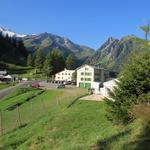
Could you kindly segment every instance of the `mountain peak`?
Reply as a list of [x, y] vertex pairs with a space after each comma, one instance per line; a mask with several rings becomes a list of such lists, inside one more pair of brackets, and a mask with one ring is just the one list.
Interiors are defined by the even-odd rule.
[[98, 51], [102, 51], [100, 50], [105, 49], [109, 47], [114, 43], [114, 44], [119, 41], [119, 40], [112, 37], [109, 37], [106, 41], [98, 50]]
[[16, 37], [21, 38], [26, 36], [27, 35], [19, 34], [16, 33], [10, 29], [2, 27], [0, 27], [0, 31], [4, 36], [8, 35], [10, 37]]
[[111, 43], [115, 41], [119, 41], [119, 40], [111, 36], [106, 40], [105, 44], [106, 43]]
[[98, 49], [94, 55], [87, 60], [87, 63], [92, 64], [92, 65], [99, 64], [103, 67], [108, 69], [112, 69], [116, 71], [120, 71], [120, 70], [125, 62], [126, 63], [130, 55], [133, 51], [136, 52], [144, 50], [142, 49], [143, 45], [146, 41], [146, 40], [141, 39], [133, 35], [129, 35], [121, 38], [120, 40], [112, 38], [113, 37], [108, 38], [106, 42]]

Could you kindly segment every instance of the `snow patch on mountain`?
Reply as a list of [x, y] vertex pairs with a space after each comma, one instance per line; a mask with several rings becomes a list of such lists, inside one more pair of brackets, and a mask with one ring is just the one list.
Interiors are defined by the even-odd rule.
[[8, 35], [10, 37], [15, 37], [22, 38], [26, 36], [28, 36], [23, 34], [18, 34], [11, 30], [6, 28], [0, 27], [0, 31], [4, 36]]

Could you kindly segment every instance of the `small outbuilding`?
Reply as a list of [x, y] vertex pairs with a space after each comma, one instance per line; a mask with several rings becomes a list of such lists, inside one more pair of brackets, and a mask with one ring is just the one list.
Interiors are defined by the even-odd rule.
[[113, 91], [114, 87], [117, 86], [117, 82], [119, 82], [118, 79], [113, 79], [108, 81], [107, 81], [103, 83], [103, 87], [101, 88], [100, 89], [100, 94], [104, 97], [110, 98], [109, 97], [109, 91]]

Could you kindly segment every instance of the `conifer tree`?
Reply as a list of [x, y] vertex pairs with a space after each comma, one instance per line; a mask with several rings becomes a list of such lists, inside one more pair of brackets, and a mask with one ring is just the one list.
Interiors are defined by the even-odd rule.
[[27, 57], [28, 53], [27, 53], [26, 49], [22, 40], [19, 40], [17, 44], [17, 47], [21, 53], [24, 57]]
[[55, 49], [53, 50], [47, 54], [46, 58], [44, 62], [44, 66], [43, 73], [48, 77], [49, 77], [56, 74], [58, 72], [64, 69], [65, 67], [65, 61], [63, 55], [59, 50]]
[[35, 53], [35, 61], [34, 62], [35, 68], [41, 72], [43, 67], [43, 58], [44, 60], [43, 55], [41, 49], [38, 49]]
[[75, 58], [73, 54], [72, 54], [68, 55], [68, 56], [66, 60], [66, 68], [71, 70], [72, 69], [76, 68], [75, 67]]
[[130, 110], [133, 105], [144, 102], [140, 100], [141, 95], [144, 95], [150, 93], [150, 50], [146, 50], [142, 52], [141, 52], [131, 55], [131, 56], [128, 63], [125, 66], [122, 72], [120, 73], [119, 80], [117, 83], [117, 85], [112, 92], [109, 93], [111, 98], [112, 99], [108, 99], [107, 97], [106, 101], [109, 107], [108, 111], [109, 113], [108, 117], [112, 120], [114, 121], [126, 123], [132, 119], [132, 117], [130, 114]]
[[44, 67], [43, 71], [44, 73], [47, 77], [48, 78], [52, 75], [53, 71], [53, 67], [52, 63], [51, 52], [49, 52], [46, 57], [45, 61], [44, 62]]
[[58, 72], [64, 69], [65, 67], [65, 62], [63, 54], [57, 49], [55, 49], [51, 51], [51, 56], [52, 62], [53, 70], [52, 74], [53, 72], [53, 75]]
[[33, 59], [31, 54], [28, 54], [27, 61], [27, 65], [29, 66], [33, 66]]

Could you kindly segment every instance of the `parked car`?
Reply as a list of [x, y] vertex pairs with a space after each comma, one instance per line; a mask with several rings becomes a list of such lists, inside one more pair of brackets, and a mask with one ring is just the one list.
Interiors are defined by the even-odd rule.
[[64, 81], [63, 83], [66, 85], [70, 85], [71, 83], [71, 81]]
[[31, 86], [33, 88], [39, 88], [40, 87], [39, 83], [32, 83]]
[[76, 85], [76, 82], [73, 81], [71, 84], [72, 85]]
[[58, 88], [65, 88], [65, 85], [63, 84], [59, 84], [55, 87]]

